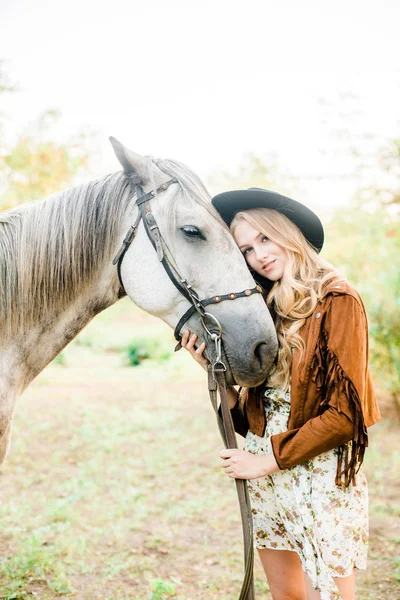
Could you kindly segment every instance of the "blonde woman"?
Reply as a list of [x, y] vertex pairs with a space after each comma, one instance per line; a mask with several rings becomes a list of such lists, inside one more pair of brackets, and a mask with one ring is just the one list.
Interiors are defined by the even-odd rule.
[[[271, 191], [253, 188], [222, 193], [213, 198], [213, 204], [228, 225], [256, 280], [265, 287], [267, 304], [274, 318], [279, 342], [278, 356], [273, 371], [261, 387], [237, 391], [232, 387], [228, 393], [236, 431], [246, 437], [243, 450], [223, 450], [220, 454], [224, 471], [229, 477], [247, 479], [252, 505], [255, 541], [274, 600], [355, 599], [355, 569], [366, 569], [368, 537], [368, 496], [366, 479], [361, 466], [368, 441], [366, 428], [380, 420], [380, 415], [368, 370], [368, 336], [366, 314], [361, 298], [334, 268], [319, 255], [324, 239], [323, 227], [317, 215], [300, 203]], [[206, 367], [203, 344], [196, 348], [196, 337], [188, 331], [184, 334], [182, 344], [202, 366]]]

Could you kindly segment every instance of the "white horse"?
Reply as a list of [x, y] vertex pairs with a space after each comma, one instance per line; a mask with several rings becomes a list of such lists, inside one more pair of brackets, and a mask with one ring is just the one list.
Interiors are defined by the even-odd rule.
[[[169, 242], [181, 271], [202, 299], [254, 287], [254, 282], [242, 256], [228, 230], [212, 206], [207, 191], [197, 176], [184, 165], [170, 160], [156, 160], [139, 156], [112, 140], [123, 171], [52, 196], [37, 203], [21, 206], [0, 215], [0, 319], [1, 323], [0, 380], [0, 464], [4, 460], [10, 444], [12, 419], [16, 399], [36, 376], [79, 332], [95, 315], [113, 304], [127, 293], [135, 304], [174, 327], [189, 306], [188, 300], [179, 293], [166, 274], [141, 224], [134, 240], [123, 260], [121, 274], [125, 291], [121, 286], [112, 261], [129, 227], [134, 221], [138, 210], [135, 204], [134, 184], [141, 184], [145, 191], [154, 190], [171, 177], [178, 180], [151, 201], [151, 207], [162, 234]], [[222, 324], [229, 381], [253, 387], [264, 380], [275, 357], [277, 346], [274, 325], [260, 293], [207, 307]], [[205, 339], [198, 314], [190, 318], [186, 326], [199, 335], [200, 342]]]

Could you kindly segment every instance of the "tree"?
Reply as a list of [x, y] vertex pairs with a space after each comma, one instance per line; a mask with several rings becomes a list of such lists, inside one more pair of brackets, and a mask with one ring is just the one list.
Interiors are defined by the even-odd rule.
[[[87, 135], [79, 134], [74, 137], [63, 142], [54, 142], [53, 128], [60, 118], [60, 113], [54, 110], [50, 110], [42, 113], [34, 123], [22, 133], [13, 147], [6, 147], [3, 133], [6, 127], [7, 116], [0, 112], [0, 209], [5, 210], [22, 203], [33, 201], [58, 191], [72, 184], [77, 176], [88, 166]], [[2, 61], [0, 61], [0, 94], [14, 93], [19, 90], [11, 82], [5, 73]]]
[[324, 254], [343, 273], [361, 294], [366, 305], [369, 320], [371, 365], [376, 376], [391, 394], [400, 413], [400, 257], [399, 217], [390, 205], [376, 205], [372, 211], [369, 203], [362, 203], [359, 196], [352, 206], [339, 210], [326, 228], [327, 232]]
[[79, 135], [63, 143], [54, 142], [51, 138], [51, 127], [61, 117], [57, 111], [47, 111], [40, 116], [33, 128], [21, 135], [15, 146], [5, 151], [0, 157], [0, 171], [5, 182], [3, 193], [0, 196], [0, 207], [4, 210], [22, 203], [33, 201], [49, 195], [62, 189], [71, 184], [77, 175], [88, 166], [88, 152], [86, 148], [85, 135]]

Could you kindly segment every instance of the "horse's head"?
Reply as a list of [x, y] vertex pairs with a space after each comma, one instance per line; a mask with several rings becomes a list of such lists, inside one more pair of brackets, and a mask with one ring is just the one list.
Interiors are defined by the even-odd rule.
[[[138, 214], [134, 196], [135, 184], [141, 184], [144, 195], [174, 177], [177, 181], [150, 200], [151, 209], [162, 235], [172, 252], [180, 272], [202, 299], [243, 291], [254, 287], [255, 283], [237, 246], [228, 229], [212, 206], [209, 195], [198, 177], [184, 165], [173, 161], [145, 158], [130, 151], [115, 140], [111, 139], [114, 149], [127, 177], [132, 183], [132, 204], [121, 230], [121, 241]], [[258, 386], [266, 377], [276, 356], [277, 342], [273, 322], [261, 294], [257, 293], [208, 306], [207, 311], [216, 317], [222, 326], [224, 358], [228, 368], [228, 382], [246, 386]], [[127, 251], [121, 264], [121, 276], [126, 293], [142, 309], [160, 318], [174, 328], [190, 306], [189, 302], [172, 283], [146, 233], [141, 221], [135, 239]], [[211, 341], [203, 328], [199, 316], [196, 312], [181, 328], [181, 332], [188, 328], [210, 347]]]

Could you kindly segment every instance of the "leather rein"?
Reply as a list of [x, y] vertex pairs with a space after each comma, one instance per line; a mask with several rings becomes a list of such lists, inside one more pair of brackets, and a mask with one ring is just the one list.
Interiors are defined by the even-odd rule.
[[[142, 186], [136, 184], [136, 204], [138, 208], [138, 212], [135, 222], [129, 229], [118, 252], [113, 260], [112, 264], [117, 266], [118, 277], [121, 287], [125, 291], [122, 279], [121, 270], [122, 261], [136, 234], [140, 221], [143, 221], [146, 233], [157, 254], [158, 259], [162, 264], [171, 281], [183, 296], [189, 301], [191, 305], [178, 322], [174, 331], [174, 335], [178, 343], [174, 351], [181, 349], [180, 338], [180, 332], [184, 324], [193, 314], [198, 313], [203, 327], [214, 344], [213, 356], [208, 367], [208, 385], [211, 402], [216, 413], [218, 426], [226, 448], [238, 448], [227, 396], [226, 367], [222, 359], [222, 326], [214, 315], [206, 311], [206, 306], [243, 297], [248, 297], [256, 293], [262, 293], [262, 289], [258, 284], [253, 288], [238, 292], [215, 296], [201, 300], [196, 292], [181, 273], [172, 253], [163, 238], [154, 216], [151, 210], [150, 201], [157, 194], [168, 189], [170, 185], [179, 183], [175, 177], [161, 185], [155, 190], [144, 194]], [[235, 479], [241, 514], [244, 544], [245, 573], [239, 600], [254, 600], [253, 564], [254, 560], [252, 521], [252, 515], [246, 480]], [[221, 399], [220, 406], [218, 409], [217, 389]]]

